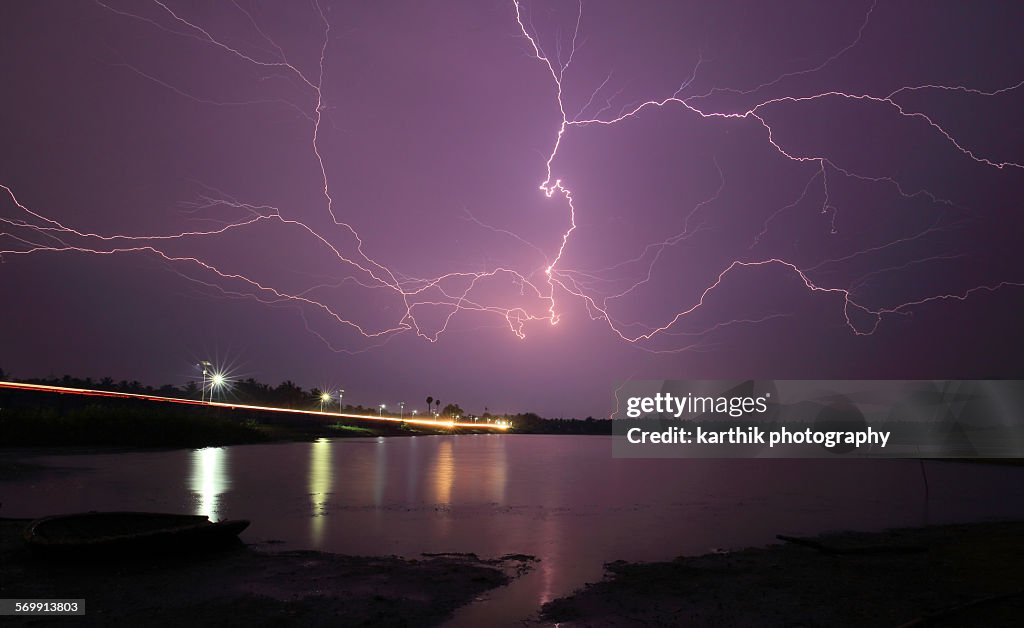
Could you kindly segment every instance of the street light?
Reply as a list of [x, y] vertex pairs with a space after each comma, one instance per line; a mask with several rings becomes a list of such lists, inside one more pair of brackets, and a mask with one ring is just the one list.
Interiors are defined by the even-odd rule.
[[225, 375], [221, 373], [217, 372], [213, 372], [211, 378], [210, 402], [214, 401], [213, 400], [213, 395], [214, 389], [220, 389], [226, 386], [227, 382]]
[[340, 412], [344, 412], [344, 410], [342, 402], [342, 398], [344, 393], [344, 389], [339, 389], [338, 393], [339, 411]]
[[400, 411], [400, 419], [404, 420], [404, 408], [405, 402], [403, 401], [399, 403]]
[[[202, 370], [203, 380], [201, 391], [201, 403], [206, 401], [207, 376], [210, 371], [212, 367], [212, 363], [204, 360], [198, 363]], [[212, 393], [211, 398], [212, 400]]]
[[381, 403], [379, 407], [379, 416], [382, 416], [383, 411], [386, 407], [385, 404]]
[[324, 404], [331, 402], [332, 398], [329, 392], [323, 392], [320, 396], [320, 412], [324, 412]]

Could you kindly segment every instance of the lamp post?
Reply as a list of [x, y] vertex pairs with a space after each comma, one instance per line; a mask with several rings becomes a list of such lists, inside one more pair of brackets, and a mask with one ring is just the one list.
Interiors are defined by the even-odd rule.
[[338, 394], [339, 409], [339, 413], [343, 412], [344, 410], [342, 402], [342, 398], [344, 393], [344, 389], [339, 389]]
[[400, 413], [400, 420], [401, 418], [404, 422], [404, 408], [405, 402], [404, 401], [400, 402], [399, 401]]
[[383, 410], [387, 407], [383, 403], [379, 405], [379, 416], [382, 416]]
[[[198, 363], [202, 370], [203, 381], [201, 391], [201, 403], [206, 401], [207, 375], [208, 377], [209, 370], [212, 366], [212, 363], [205, 360]], [[212, 398], [212, 390], [211, 392], [211, 400]]]
[[329, 392], [323, 392], [320, 396], [320, 412], [323, 412], [325, 403], [329, 403], [332, 399], [332, 398]]

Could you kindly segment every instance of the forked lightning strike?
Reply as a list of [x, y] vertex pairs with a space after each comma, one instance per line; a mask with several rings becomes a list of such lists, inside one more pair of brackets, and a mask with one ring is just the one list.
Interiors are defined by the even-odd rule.
[[[151, 0], [157, 18], [97, 2], [97, 8], [124, 19], [208, 46], [211, 54], [227, 55], [258, 68], [286, 73], [300, 89], [304, 105], [292, 99], [220, 101], [191, 94], [152, 72], [127, 62], [117, 65], [193, 101], [210, 106], [251, 106], [277, 102], [301, 113], [308, 126], [308, 146], [316, 165], [323, 206], [332, 223], [352, 240], [343, 246], [289, 209], [247, 202], [207, 185], [194, 206], [196, 212], [220, 208], [246, 212], [247, 218], [225, 222], [219, 228], [164, 234], [103, 234], [57, 221], [19, 199], [11, 187], [0, 182], [13, 216], [0, 215], [0, 257], [74, 253], [97, 255], [140, 254], [156, 256], [189, 281], [218, 290], [223, 296], [248, 298], [264, 304], [292, 303], [299, 307], [305, 327], [334, 351], [343, 351], [310, 324], [305, 312], [319, 312], [368, 341], [382, 341], [407, 331], [434, 343], [458, 313], [473, 312], [499, 318], [518, 338], [525, 338], [529, 323], [559, 324], [564, 308], [560, 298], [576, 299], [593, 320], [603, 321], [616, 336], [649, 352], [690, 350], [695, 344], [670, 345], [679, 336], [708, 334], [731, 325], [760, 323], [784, 314], [725, 317], [710, 324], [702, 321], [698, 332], [679, 331], [680, 322], [704, 307], [710, 295], [725, 288], [730, 275], [759, 267], [775, 268], [797, 279], [807, 291], [834, 299], [848, 328], [856, 335], [872, 335], [888, 314], [901, 314], [933, 301], [965, 299], [978, 292], [1024, 286], [1021, 277], [997, 277], [988, 283], [885, 304], [868, 304], [856, 295], [869, 278], [930, 262], [957, 259], [957, 255], [930, 255], [898, 264], [884, 263], [847, 285], [828, 285], [810, 276], [823, 267], [907, 244], [937, 232], [937, 225], [838, 257], [801, 265], [780, 256], [736, 258], [722, 267], [713, 281], [695, 293], [689, 305], [658, 323], [625, 323], [611, 310], [617, 299], [641, 292], [665, 250], [705, 232], [703, 220], [692, 226], [691, 219], [721, 197], [727, 178], [716, 160], [721, 183], [716, 193], [689, 210], [681, 231], [644, 247], [639, 255], [596, 271], [570, 268], [572, 248], [579, 245], [577, 218], [586, 207], [578, 207], [570, 182], [556, 173], [562, 145], [590, 128], [623, 124], [656, 109], [676, 109], [681, 116], [756, 127], [766, 145], [797, 167], [810, 163], [815, 168], [798, 198], [768, 216], [749, 248], [751, 253], [760, 250], [774, 220], [819, 191], [821, 212], [830, 214], [831, 232], [841, 230], [841, 204], [831, 196], [830, 180], [842, 177], [862, 183], [889, 186], [900, 199], [924, 198], [944, 207], [954, 204], [926, 190], [909, 191], [897, 177], [862, 174], [826, 154], [802, 154], [786, 147], [785, 134], [767, 121], [769, 112], [804, 104], [839, 100], [884, 109], [909, 125], [924, 125], [954, 152], [979, 165], [1000, 170], [1024, 169], [1022, 163], [989, 157], [922, 112], [909, 109], [898, 100], [906, 93], [954, 91], [976, 98], [990, 98], [1024, 87], [1024, 80], [992, 91], [962, 85], [910, 84], [880, 95], [832, 90], [814, 94], [775, 96], [738, 111], [718, 110], [704, 106], [718, 92], [755, 97], [768, 87], [777, 88], [788, 78], [816, 73], [860, 44], [878, 3], [868, 6], [856, 37], [819, 63], [785, 73], [749, 89], [721, 87], [686, 96], [705, 59], [698, 57], [691, 73], [670, 96], [647, 100], [604, 118], [618, 94], [602, 96], [612, 77], [612, 71], [574, 116], [567, 114], [565, 79], [576, 56], [585, 13], [580, 1], [566, 60], [546, 53], [521, 0], [512, 0], [510, 29], [522, 38], [528, 56], [550, 80], [557, 127], [548, 155], [539, 165], [541, 194], [564, 205], [567, 225], [548, 252], [506, 229], [496, 229], [472, 218], [481, 227], [505, 234], [543, 256], [543, 266], [522, 268], [500, 265], [473, 271], [455, 269], [435, 277], [409, 277], [373, 257], [352, 221], [341, 220], [327, 161], [321, 148], [324, 128], [324, 81], [330, 65], [332, 25], [319, 1], [311, 3], [322, 29], [316, 48], [318, 61], [315, 74], [301, 69], [261, 26], [257, 15], [232, 1], [240, 21], [272, 49], [258, 55], [230, 45], [160, 0]], [[199, 256], [170, 253], [166, 244], [195, 242], [258, 226], [296, 230], [332, 256], [347, 275], [335, 284], [322, 283], [300, 292], [281, 289], [258, 277], [223, 268]], [[343, 285], [391, 292], [403, 302], [402, 312], [359, 320], [313, 294]], [[506, 290], [510, 298], [528, 298], [533, 305], [509, 307], [478, 289], [485, 284]], [[445, 312], [441, 324], [430, 329], [416, 318], [425, 308]], [[621, 271], [634, 271], [633, 279], [623, 285]], [[594, 114], [585, 113], [603, 100], [605, 104]]]

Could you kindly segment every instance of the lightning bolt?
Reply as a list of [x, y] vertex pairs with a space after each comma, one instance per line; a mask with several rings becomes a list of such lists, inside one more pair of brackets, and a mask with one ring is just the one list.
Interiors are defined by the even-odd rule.
[[[19, 200], [11, 186], [1, 183], [7, 214], [0, 215], [0, 258], [57, 254], [152, 256], [195, 286], [223, 298], [247, 299], [269, 307], [296, 307], [304, 327], [334, 352], [353, 352], [351, 347], [337, 343], [307, 318], [313, 312], [352, 333], [370, 349], [406, 332], [435, 343], [458, 314], [471, 312], [495, 318], [515, 336], [523, 340], [531, 323], [556, 325], [563, 319], [563, 298], [581, 304], [591, 320], [603, 322], [615, 337], [654, 353], [700, 350], [702, 338], [730, 326], [759, 324], [788, 314], [734, 315], [684, 328], [683, 322], [708, 309], [709, 296], [725, 290], [732, 276], [757, 268], [772, 268], [792, 277], [808, 292], [835, 301], [843, 322], [855, 336], [871, 336], [888, 315], [901, 315], [932, 302], [967, 299], [978, 293], [1024, 286], [1016, 276], [886, 303], [870, 303], [861, 291], [881, 276], [963, 257], [952, 253], [889, 261], [861, 272], [847, 282], [825, 283], [825, 270], [890, 254], [953, 228], [936, 220], [921, 229], [840, 255], [802, 263], [783, 255], [760, 255], [781, 215], [798, 210], [810, 197], [820, 193], [820, 213], [829, 215], [828, 235], [840, 234], [843, 225], [835, 188], [836, 180], [883, 187], [905, 202], [922, 201], [941, 209], [956, 209], [959, 205], [924, 189], [915, 189], [894, 175], [861, 172], [828, 154], [804, 154], [790, 147], [783, 130], [771, 122], [773, 112], [835, 101], [880, 109], [905, 124], [930, 131], [963, 160], [999, 171], [1024, 169], [1022, 163], [993, 157], [958, 137], [932, 116], [900, 103], [911, 93], [953, 92], [974, 98], [996, 98], [1024, 87], [1024, 81], [989, 90], [963, 85], [920, 84], [903, 86], [882, 95], [838, 90], [760, 98], [758, 94], [820, 71], [859, 46], [876, 10], [877, 0], [867, 7], [855, 37], [823, 60], [745, 88], [718, 86], [690, 95], [705, 61], [701, 54], [673, 92], [613, 110], [622, 90], [611, 92], [614, 73], [609, 71], [574, 114], [568, 114], [566, 80], [579, 53], [585, 13], [579, 1], [570, 38], [558, 38], [556, 54], [546, 53], [523, 1], [511, 0], [509, 27], [522, 41], [527, 56], [550, 81], [555, 131], [539, 165], [538, 191], [565, 213], [565, 226], [549, 251], [508, 229], [491, 226], [467, 212], [468, 220], [533, 251], [541, 263], [533, 268], [495, 263], [478, 270], [455, 270], [431, 277], [408, 276], [375, 257], [336, 198], [322, 142], [330, 128], [324, 80], [330, 66], [332, 23], [319, 0], [311, 0], [319, 30], [314, 71], [301, 68], [261, 25], [257, 15], [234, 0], [229, 5], [262, 43], [258, 52], [231, 44], [161, 0], [150, 0], [151, 14], [122, 9], [97, 1], [98, 10], [201, 46], [286, 81], [298, 91], [290, 97], [226, 100], [193, 93], [125, 60], [114, 65], [196, 103], [213, 107], [283, 107], [298, 114], [307, 126], [307, 141], [330, 231], [319, 230], [296, 209], [248, 201], [205, 184], [187, 211], [219, 224], [214, 228], [145, 234], [104, 233], [59, 221]], [[698, 121], [723, 123], [760, 133], [766, 146], [796, 168], [811, 168], [801, 194], [763, 219], [745, 257], [731, 259], [677, 312], [658, 322], [625, 321], [615, 310], [623, 301], [641, 298], [667, 250], [712, 232], [706, 215], [723, 197], [728, 177], [717, 158], [713, 160], [720, 182], [716, 192], [685, 211], [680, 230], [665, 239], [647, 244], [634, 257], [596, 269], [571, 268], [571, 252], [579, 241], [577, 220], [583, 211], [567, 178], [558, 176], [560, 150], [576, 134], [628, 123], [659, 109]], [[338, 274], [300, 290], [285, 289], [269, 281], [195, 255], [177, 253], [171, 248], [259, 228], [274, 228], [296, 232], [337, 261]], [[386, 292], [402, 303], [396, 312], [360, 322], [326, 297], [343, 287]], [[720, 93], [753, 99], [751, 106], [729, 109], [709, 106]], [[442, 313], [441, 322], [431, 327], [420, 320], [424, 311]], [[236, 217], [226, 219], [210, 217], [219, 212]]]

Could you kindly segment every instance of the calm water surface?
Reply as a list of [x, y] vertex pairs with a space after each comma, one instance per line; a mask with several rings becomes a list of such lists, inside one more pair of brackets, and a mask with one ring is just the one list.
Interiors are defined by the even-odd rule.
[[621, 460], [611, 458], [611, 438], [526, 435], [467, 435], [378, 439], [348, 439], [175, 451], [33, 457], [32, 461], [55, 470], [0, 482], [1, 515], [11, 517], [109, 509], [195, 512], [216, 519], [245, 518], [253, 522], [242, 538], [248, 542], [284, 541], [264, 548], [313, 549], [350, 554], [415, 556], [423, 552], [473, 552], [484, 557], [526, 552], [542, 559], [533, 573], [460, 610], [453, 625], [516, 623], [546, 602], [603, 576], [603, 563], [613, 560], [655, 560], [772, 542], [776, 533], [809, 534], [838, 529], [873, 530], [883, 527], [1024, 517], [1024, 468], [926, 462], [928, 494], [918, 461], [806, 460]]

